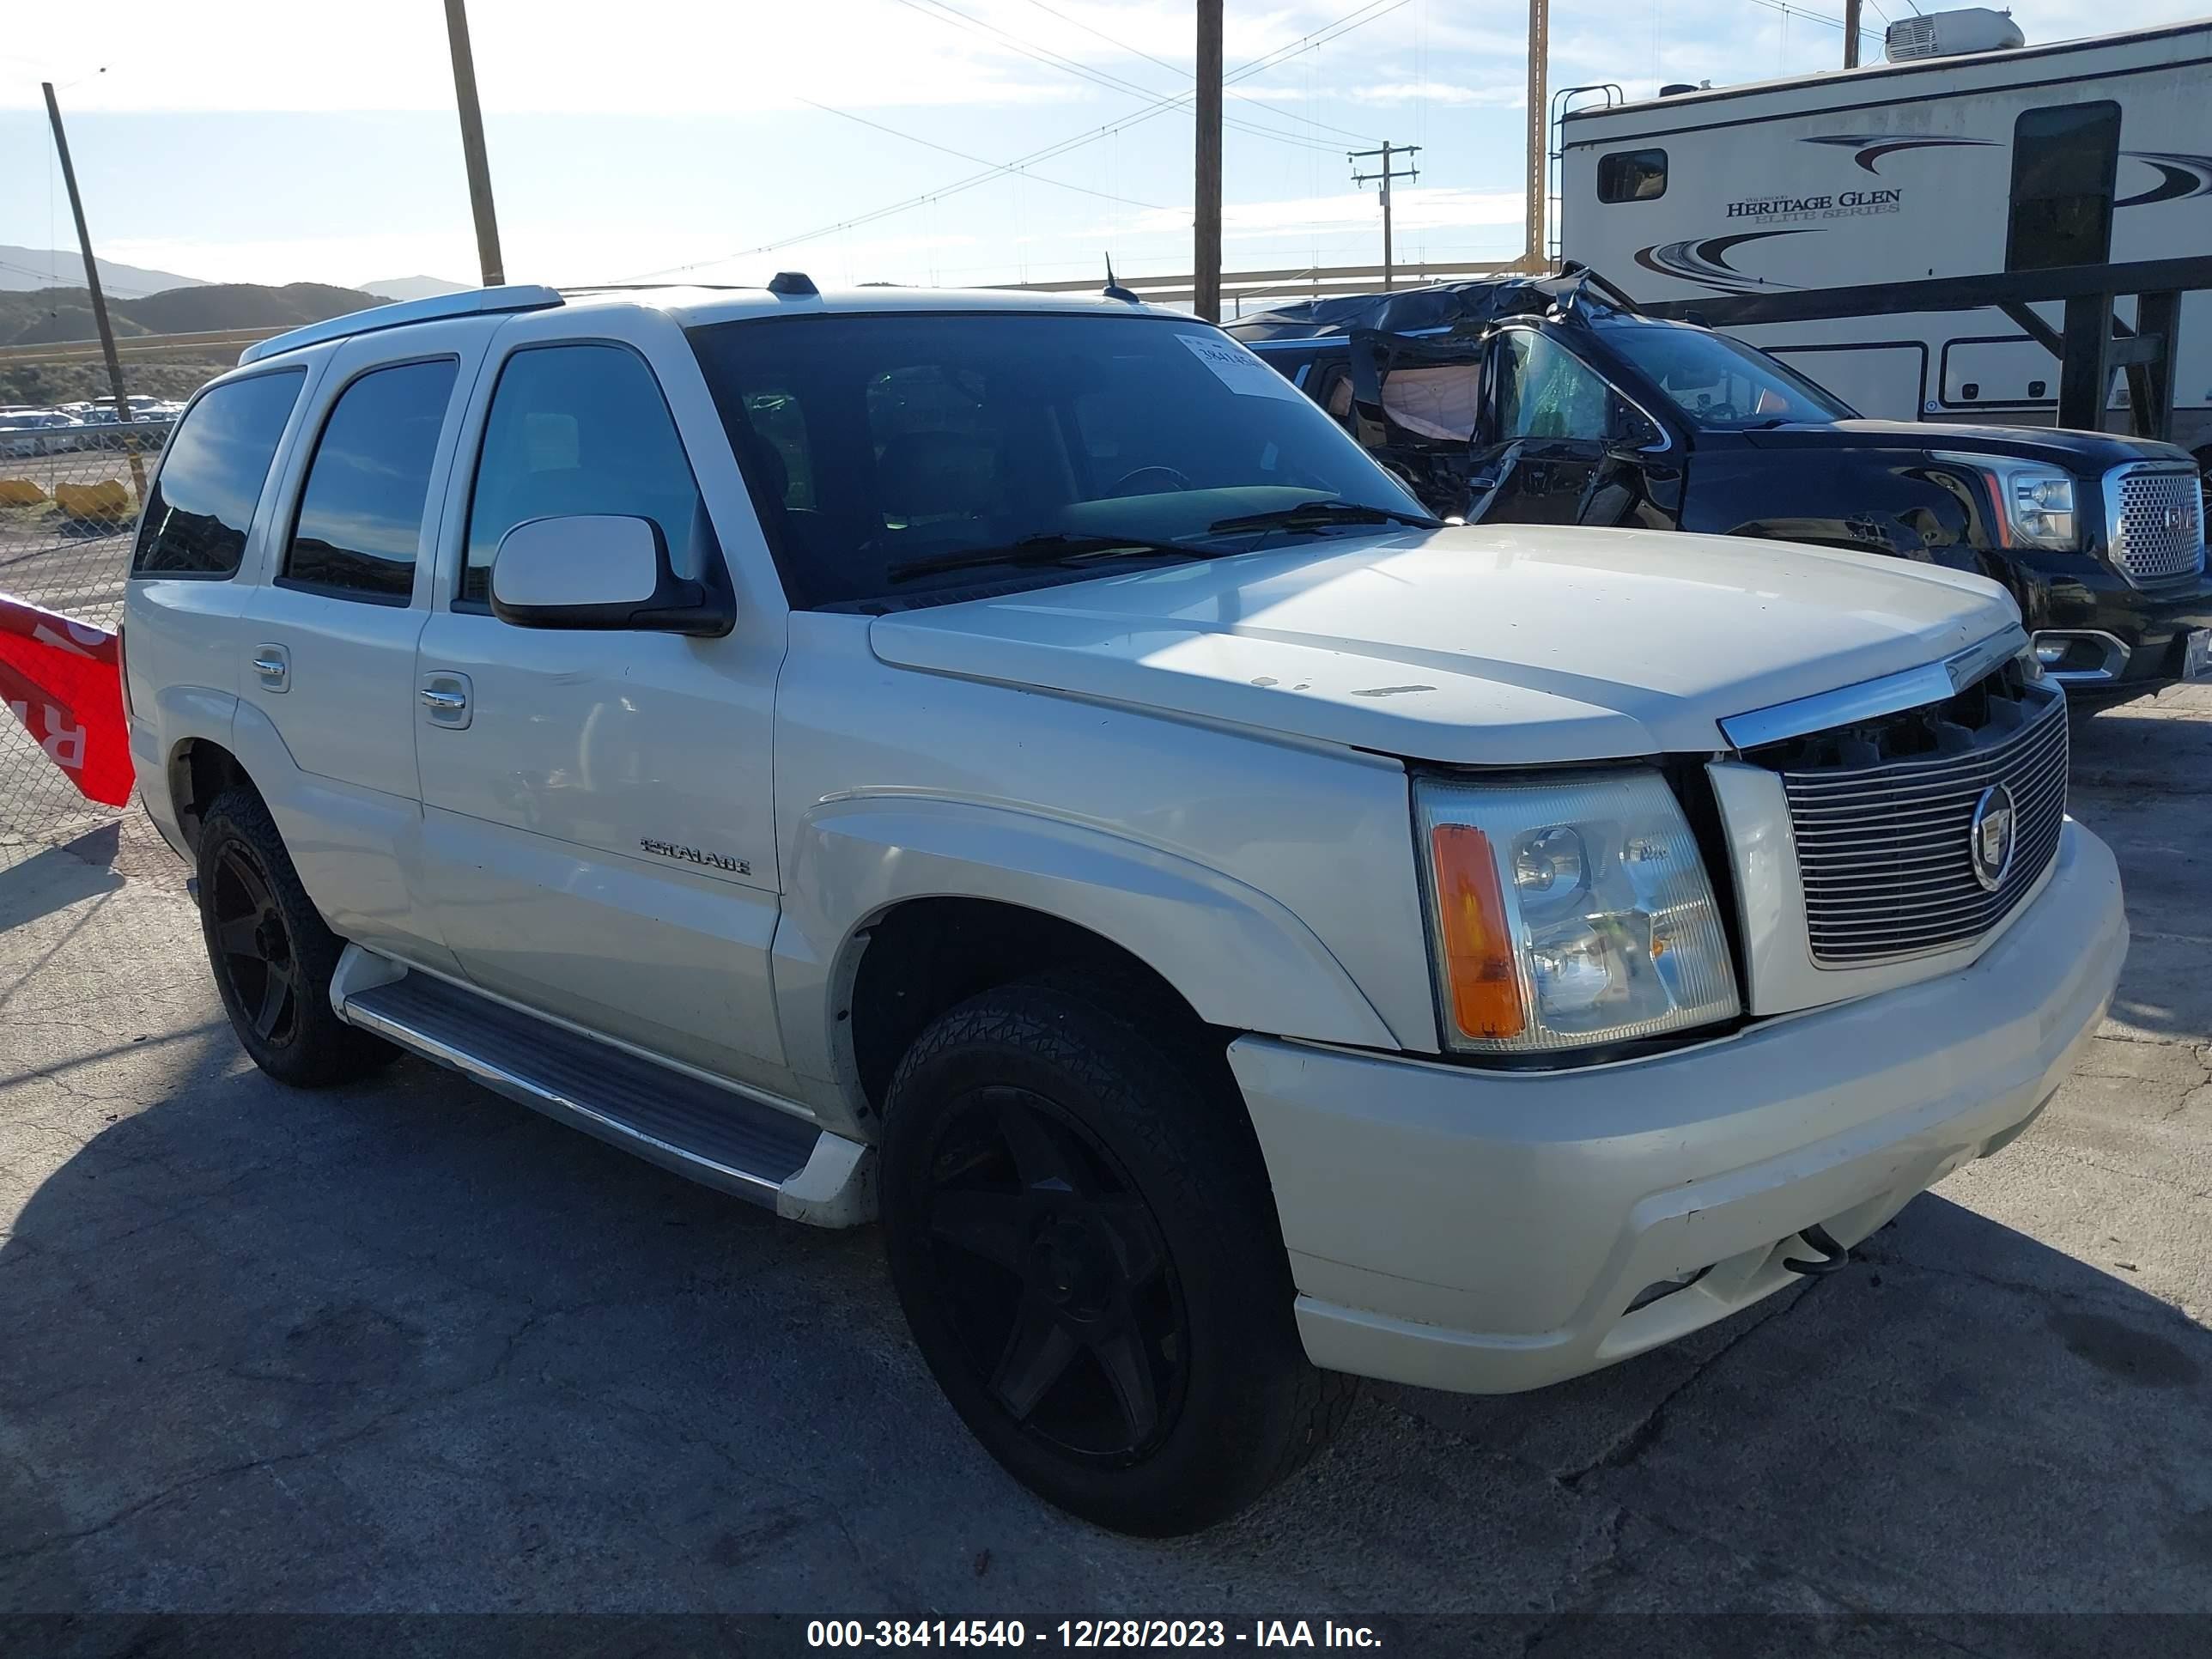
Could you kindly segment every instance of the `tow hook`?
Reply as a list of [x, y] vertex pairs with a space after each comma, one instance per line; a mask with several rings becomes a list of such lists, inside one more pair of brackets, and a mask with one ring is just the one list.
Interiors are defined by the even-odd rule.
[[1784, 1258], [1782, 1265], [1790, 1271], [1809, 1276], [1825, 1276], [1839, 1271], [1850, 1263], [1850, 1253], [1847, 1248], [1838, 1243], [1821, 1224], [1811, 1224], [1799, 1230], [1798, 1236], [1806, 1244], [1824, 1254], [1824, 1259], [1816, 1261]]

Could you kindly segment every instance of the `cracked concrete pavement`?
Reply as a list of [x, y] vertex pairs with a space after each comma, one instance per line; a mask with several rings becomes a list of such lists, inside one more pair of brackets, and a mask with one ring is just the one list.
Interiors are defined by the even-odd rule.
[[[1918, 1200], [1846, 1270], [1629, 1364], [1538, 1395], [1483, 1400], [1371, 1386], [1334, 1451], [1243, 1518], [1200, 1538], [1163, 1545], [1114, 1538], [1050, 1512], [1000, 1474], [939, 1398], [905, 1338], [873, 1232], [802, 1230], [683, 1182], [410, 1060], [368, 1087], [294, 1094], [254, 1073], [223, 1025], [177, 865], [136, 821], [63, 847], [0, 848], [0, 1612], [198, 1611], [787, 1612], [857, 1616], [1513, 1614], [1533, 1648], [1586, 1612], [1770, 1612], [1817, 1615], [2212, 1610], [2212, 690], [2196, 689], [2078, 720], [2075, 811], [2117, 847], [2136, 936], [2120, 999], [2078, 1075], [2022, 1140]], [[1857, 1647], [1919, 1650], [1931, 1633], [1859, 1626]], [[2006, 1625], [2001, 1647], [2035, 1646], [2034, 1625]]]

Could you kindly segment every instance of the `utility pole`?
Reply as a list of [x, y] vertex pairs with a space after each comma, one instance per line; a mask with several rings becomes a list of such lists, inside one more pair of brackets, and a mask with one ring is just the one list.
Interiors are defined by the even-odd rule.
[[1844, 29], [1844, 68], [1850, 69], [1858, 67], [1860, 63], [1860, 38], [1862, 0], [1845, 0]]
[[1547, 224], [1549, 192], [1547, 101], [1548, 0], [1529, 0], [1527, 77], [1527, 185], [1524, 267], [1530, 274], [1540, 274], [1549, 267]]
[[502, 284], [505, 279], [465, 9], [465, 0], [444, 0], [459, 123], [483, 285], [490, 288]]
[[143, 462], [131, 443], [127, 425], [131, 419], [119, 360], [67, 139], [52, 83], [44, 82], [42, 88], [82, 256], [86, 283], [105, 362], [120, 431], [118, 435], [128, 455], [137, 499], [143, 503], [146, 495]]
[[1382, 214], [1382, 288], [1385, 292], [1392, 291], [1394, 276], [1392, 202], [1392, 179], [1398, 178], [1418, 179], [1418, 167], [1410, 164], [1403, 170], [1394, 169], [1393, 157], [1410, 157], [1419, 153], [1420, 146], [1394, 146], [1387, 143], [1377, 149], [1348, 154], [1348, 160], [1356, 164], [1364, 160], [1380, 157], [1380, 171], [1370, 173], [1354, 172], [1352, 182], [1356, 185], [1379, 181], [1378, 197]]
[[1201, 319], [1220, 321], [1223, 84], [1223, 0], [1197, 0], [1195, 185], [1194, 204], [1194, 310]]

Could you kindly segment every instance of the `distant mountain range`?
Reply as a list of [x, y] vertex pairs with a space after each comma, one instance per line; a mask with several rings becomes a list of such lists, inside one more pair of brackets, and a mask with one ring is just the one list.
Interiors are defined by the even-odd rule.
[[474, 285], [453, 282], [425, 275], [375, 280], [362, 283], [361, 288], [369, 294], [397, 301], [418, 300], [466, 291]]
[[[19, 292], [61, 286], [82, 287], [84, 274], [82, 256], [76, 252], [0, 245], [0, 292]], [[99, 259], [97, 266], [102, 288], [111, 300], [140, 297], [170, 289], [204, 285], [201, 278]]]
[[[200, 283], [135, 298], [110, 297], [109, 314], [118, 338], [259, 328], [283, 330], [386, 303], [385, 296], [356, 289], [304, 283], [283, 286]], [[87, 291], [81, 287], [46, 287], [32, 292], [0, 290], [0, 348], [92, 340], [98, 333]], [[69, 362], [10, 364], [0, 351], [0, 403], [50, 404], [107, 394], [104, 371], [95, 357]], [[237, 348], [228, 349], [186, 348], [164, 352], [158, 362], [133, 357], [125, 367], [129, 390], [181, 397], [237, 361]]]
[[[53, 288], [82, 289], [82, 256], [74, 250], [36, 249], [0, 244], [0, 293], [21, 293]], [[238, 288], [259, 285], [217, 284], [194, 276], [100, 259], [98, 266], [101, 284], [109, 301], [127, 302], [180, 289], [222, 286]], [[460, 292], [474, 285], [421, 274], [364, 282], [351, 292], [363, 292], [377, 300], [409, 301]], [[293, 284], [290, 289], [320, 285]]]
[[[258, 327], [283, 328], [315, 321], [384, 303], [382, 296], [356, 289], [307, 283], [272, 286], [204, 283], [134, 298], [110, 297], [109, 314], [118, 337]], [[0, 293], [0, 345], [32, 345], [93, 339], [98, 334], [88, 293], [81, 285]]]

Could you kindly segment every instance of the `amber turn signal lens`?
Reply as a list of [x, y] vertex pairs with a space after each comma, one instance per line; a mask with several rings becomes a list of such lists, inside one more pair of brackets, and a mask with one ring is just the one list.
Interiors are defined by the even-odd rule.
[[1507, 1039], [1522, 1034], [1526, 1020], [1503, 891], [1490, 842], [1480, 829], [1465, 823], [1438, 823], [1431, 830], [1433, 866], [1452, 1016], [1461, 1035], [1471, 1038]]

